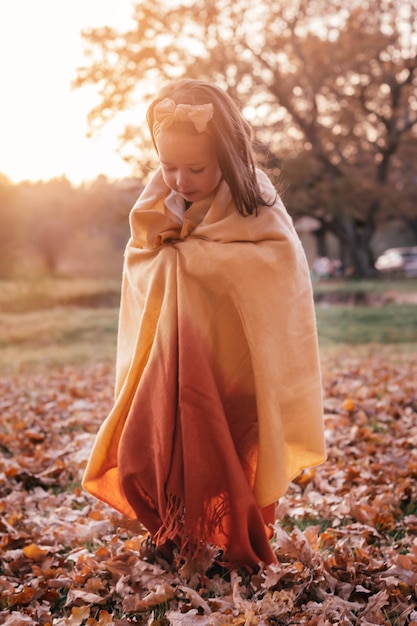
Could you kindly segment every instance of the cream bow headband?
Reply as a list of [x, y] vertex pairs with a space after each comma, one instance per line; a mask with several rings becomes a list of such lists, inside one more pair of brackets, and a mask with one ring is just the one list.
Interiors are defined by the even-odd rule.
[[213, 106], [211, 103], [199, 105], [177, 104], [171, 99], [167, 98], [158, 103], [154, 108], [154, 119], [153, 132], [155, 136], [163, 129], [168, 128], [173, 122], [192, 122], [199, 133], [204, 132], [210, 119], [213, 117]]

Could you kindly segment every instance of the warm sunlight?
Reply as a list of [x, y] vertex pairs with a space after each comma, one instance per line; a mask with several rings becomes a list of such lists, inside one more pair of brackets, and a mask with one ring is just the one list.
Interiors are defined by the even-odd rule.
[[115, 152], [117, 136], [121, 131], [120, 124], [109, 124], [100, 135], [91, 140], [87, 138], [87, 115], [98, 97], [93, 87], [72, 91], [71, 82], [75, 75], [75, 68], [83, 63], [83, 45], [80, 32], [82, 28], [110, 25], [121, 30], [128, 29], [133, 9], [133, 0], [23, 0], [2, 0], [0, 4], [0, 80], [1, 88], [0, 117], [0, 172], [13, 181], [48, 179], [64, 175], [74, 183], [94, 178], [101, 173], [114, 178], [129, 175], [130, 169]]

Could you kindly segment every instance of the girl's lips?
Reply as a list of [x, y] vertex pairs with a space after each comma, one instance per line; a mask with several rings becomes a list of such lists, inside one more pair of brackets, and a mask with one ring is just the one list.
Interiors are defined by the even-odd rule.
[[186, 201], [190, 202], [194, 201], [195, 196], [198, 195], [198, 192], [180, 192], [180, 194]]

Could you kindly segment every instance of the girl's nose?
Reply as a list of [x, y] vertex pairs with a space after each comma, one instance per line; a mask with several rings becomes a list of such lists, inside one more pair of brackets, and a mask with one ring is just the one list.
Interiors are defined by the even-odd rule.
[[176, 180], [177, 187], [180, 189], [186, 189], [187, 187], [188, 176], [186, 172], [179, 170], [178, 169]]

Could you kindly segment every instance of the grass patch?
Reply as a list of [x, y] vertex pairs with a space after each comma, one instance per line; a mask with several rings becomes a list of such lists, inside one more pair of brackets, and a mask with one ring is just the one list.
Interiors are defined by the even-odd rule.
[[115, 358], [118, 316], [118, 308], [91, 309], [68, 307], [59, 307], [42, 311], [33, 311], [25, 313], [0, 313], [0, 373], [17, 373], [40, 366], [53, 367], [68, 365], [87, 365]]
[[40, 367], [52, 368], [67, 365], [88, 365], [115, 359], [118, 315], [120, 300], [120, 281], [91, 279], [64, 279], [40, 278], [36, 280], [0, 281], [0, 374], [14, 374]]
[[297, 517], [287, 516], [282, 520], [281, 525], [287, 532], [291, 533], [292, 528], [296, 527], [302, 531], [311, 526], [319, 526], [319, 534], [321, 534], [327, 529], [332, 527], [332, 521], [328, 519], [309, 517], [295, 518]]
[[66, 279], [40, 278], [36, 280], [28, 280], [0, 281], [0, 313], [15, 313], [44, 310], [59, 306], [78, 306], [94, 308], [117, 307], [120, 301], [120, 294], [121, 282], [113, 280], [85, 279]]
[[389, 304], [378, 307], [367, 306], [351, 307], [342, 305], [328, 306], [316, 306], [317, 323], [320, 345], [324, 346], [344, 343], [352, 345], [375, 343], [386, 344], [417, 343], [417, 305]]
[[383, 295], [387, 293], [397, 293], [401, 294], [413, 292], [417, 293], [417, 281], [414, 279], [397, 279], [381, 278], [375, 280], [361, 279], [331, 279], [313, 283], [314, 293], [317, 295], [336, 293], [345, 293], [349, 294], [358, 293], [379, 295]]
[[[88, 365], [115, 359], [120, 288], [120, 281], [100, 280], [41, 279], [36, 281], [0, 281], [0, 374], [12, 374], [40, 367], [52, 368], [67, 365]], [[315, 295], [329, 293], [342, 295], [340, 300], [334, 300], [338, 304], [330, 304], [324, 299], [316, 303], [320, 350], [335, 349], [344, 345], [396, 345], [402, 350], [413, 350], [417, 344], [417, 305], [406, 302], [385, 300], [374, 306], [354, 306], [343, 304], [343, 294], [363, 292], [377, 295], [402, 293], [413, 298], [417, 295], [417, 281], [410, 280], [396, 281], [379, 280], [375, 281], [331, 281], [314, 284]]]

